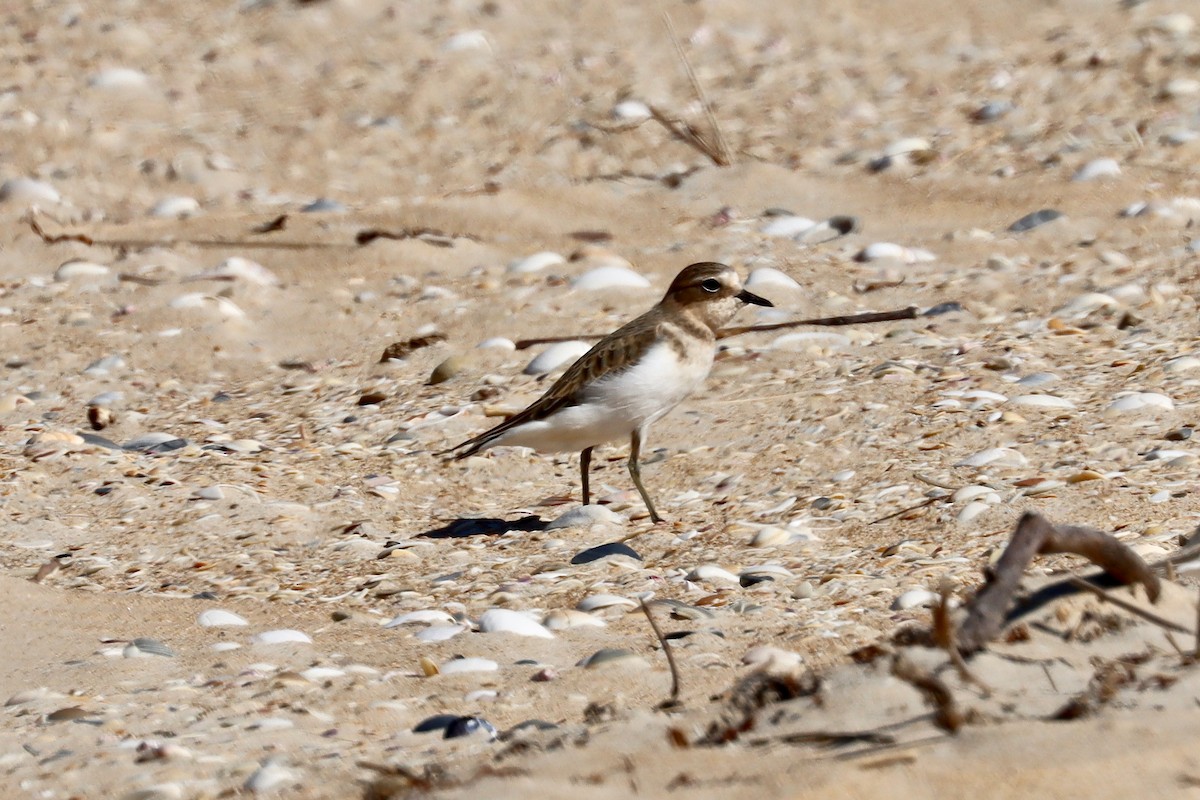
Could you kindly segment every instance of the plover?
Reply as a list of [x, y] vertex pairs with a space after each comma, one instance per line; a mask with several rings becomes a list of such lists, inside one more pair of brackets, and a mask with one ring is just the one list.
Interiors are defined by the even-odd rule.
[[744, 289], [734, 268], [717, 262], [702, 262], [685, 267], [674, 279], [660, 303], [607, 336], [574, 362], [537, 401], [492, 429], [443, 452], [459, 460], [495, 446], [523, 446], [546, 452], [579, 452], [583, 505], [589, 504], [589, 465], [594, 446], [629, 435], [630, 439], [629, 473], [654, 522], [661, 520], [641, 480], [639, 462], [641, 446], [650, 425], [695, 391], [709, 374], [716, 350], [716, 332], [747, 303], [770, 307], [773, 303]]

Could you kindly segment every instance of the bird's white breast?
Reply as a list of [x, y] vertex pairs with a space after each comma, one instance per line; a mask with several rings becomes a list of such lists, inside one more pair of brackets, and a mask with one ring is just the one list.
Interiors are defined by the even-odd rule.
[[634, 365], [622, 371], [597, 379], [581, 393], [582, 400], [579, 404], [559, 410], [544, 420], [530, 422], [516, 427], [497, 438], [493, 445], [524, 446], [547, 452], [581, 451], [588, 447], [627, 436], [639, 427], [660, 417], [698, 388], [712, 367], [714, 347], [697, 340], [686, 358], [680, 358], [678, 351], [664, 340], [650, 347]]

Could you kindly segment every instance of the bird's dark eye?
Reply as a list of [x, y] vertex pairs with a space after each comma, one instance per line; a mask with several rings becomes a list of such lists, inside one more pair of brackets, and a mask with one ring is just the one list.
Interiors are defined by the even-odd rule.
[[721, 285], [719, 281], [715, 279], [707, 279], [700, 284], [701, 286], [706, 292], [713, 293], [720, 291]]

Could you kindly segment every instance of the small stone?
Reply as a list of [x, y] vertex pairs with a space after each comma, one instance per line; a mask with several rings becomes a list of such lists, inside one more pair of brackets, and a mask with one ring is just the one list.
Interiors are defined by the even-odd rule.
[[600, 523], [615, 525], [623, 525], [626, 521], [624, 517], [604, 506], [593, 504], [582, 506], [577, 506], [565, 512], [547, 525], [546, 530], [557, 530], [580, 527], [585, 527]]
[[645, 668], [649, 666], [645, 658], [628, 650], [617, 648], [603, 648], [580, 660], [576, 665], [586, 669], [609, 668], [613, 667], [624, 668]]
[[261, 766], [252, 773], [243, 784], [243, 788], [253, 794], [264, 794], [272, 792], [283, 787], [293, 785], [299, 782], [301, 776], [297, 772], [283, 765], [275, 756], [264, 761]]
[[460, 355], [451, 355], [437, 365], [432, 372], [427, 382], [427, 385], [436, 385], [449, 380], [462, 372], [467, 365], [467, 359]]
[[906, 591], [898, 596], [893, 602], [891, 608], [898, 611], [907, 610], [919, 607], [930, 607], [939, 601], [939, 595], [926, 589], [919, 588]]
[[1121, 172], [1120, 165], [1114, 158], [1101, 158], [1086, 162], [1070, 179], [1077, 182], [1090, 181], [1120, 176]]

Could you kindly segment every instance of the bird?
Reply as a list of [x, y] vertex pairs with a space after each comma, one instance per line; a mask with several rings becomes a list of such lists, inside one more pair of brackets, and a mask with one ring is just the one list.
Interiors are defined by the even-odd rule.
[[654, 523], [662, 521], [643, 483], [639, 465], [640, 451], [650, 426], [700, 387], [710, 372], [716, 352], [717, 332], [747, 304], [772, 307], [772, 302], [745, 289], [735, 269], [719, 262], [698, 262], [685, 267], [673, 280], [662, 299], [652, 308], [601, 339], [565, 371], [538, 400], [491, 429], [439, 453], [457, 461], [496, 446], [524, 446], [543, 452], [579, 452], [583, 506], [590, 504], [589, 471], [592, 450], [600, 444], [630, 436], [629, 473]]

